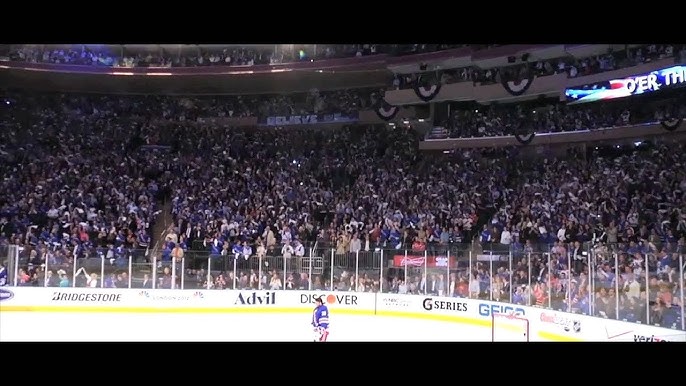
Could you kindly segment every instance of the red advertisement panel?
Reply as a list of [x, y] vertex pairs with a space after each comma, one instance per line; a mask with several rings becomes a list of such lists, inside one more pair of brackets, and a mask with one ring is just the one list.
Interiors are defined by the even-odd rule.
[[[409, 267], [422, 267], [425, 265], [424, 260], [425, 259], [423, 255], [394, 255], [393, 260], [394, 267], [403, 267], [406, 265]], [[438, 255], [439, 256], [429, 255], [428, 254], [426, 264], [427, 268], [447, 268], [449, 263], [451, 268], [456, 268], [456, 262], [454, 256]]]

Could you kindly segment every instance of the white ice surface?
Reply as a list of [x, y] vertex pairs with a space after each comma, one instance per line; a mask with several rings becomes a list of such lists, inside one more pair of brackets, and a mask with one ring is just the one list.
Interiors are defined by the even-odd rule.
[[[282, 341], [305, 342], [314, 340], [309, 313], [301, 315], [277, 314], [242, 315], [234, 314], [186, 314], [152, 313], [140, 314], [118, 313], [72, 313], [6, 312], [0, 314], [0, 342], [13, 341], [241, 341]], [[491, 341], [491, 328], [470, 326], [448, 322], [415, 320], [380, 316], [332, 315], [329, 340], [333, 342], [354, 341]]]

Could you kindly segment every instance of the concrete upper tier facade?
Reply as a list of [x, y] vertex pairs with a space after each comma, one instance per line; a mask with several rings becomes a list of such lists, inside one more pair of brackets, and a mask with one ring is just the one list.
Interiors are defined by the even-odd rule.
[[130, 68], [89, 66], [69, 64], [14, 62], [0, 62], [0, 82], [6, 85], [34, 89], [79, 92], [188, 94], [263, 94], [307, 91], [313, 88], [324, 90], [367, 87], [385, 87], [390, 85], [394, 73], [420, 72], [420, 64], [425, 64], [432, 68], [448, 69], [469, 66], [488, 68], [522, 63], [524, 56], [530, 61], [542, 60], [565, 56], [586, 56], [607, 51], [609, 45], [509, 45], [476, 51], [468, 47], [396, 57], [383, 54], [355, 57], [268, 65], [180, 67], [164, 68], [136, 67]]

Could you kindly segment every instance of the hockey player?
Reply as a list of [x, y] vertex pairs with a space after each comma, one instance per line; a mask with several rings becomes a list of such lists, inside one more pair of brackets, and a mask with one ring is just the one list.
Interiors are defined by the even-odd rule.
[[329, 312], [327, 307], [321, 297], [315, 298], [316, 306], [313, 312], [312, 326], [314, 326], [315, 338], [315, 342], [326, 342], [328, 336], [329, 318]]

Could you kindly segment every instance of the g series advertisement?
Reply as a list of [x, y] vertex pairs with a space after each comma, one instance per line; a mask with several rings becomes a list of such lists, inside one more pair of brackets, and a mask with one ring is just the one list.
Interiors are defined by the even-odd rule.
[[449, 311], [459, 313], [466, 313], [468, 310], [467, 303], [458, 299], [453, 300], [448, 298], [441, 298], [437, 299], [431, 298], [425, 298], [422, 303], [423, 309], [427, 311], [436, 311], [440, 310], [445, 311]]
[[679, 65], [629, 77], [575, 87], [565, 89], [565, 95], [569, 104], [575, 104], [620, 98], [643, 94], [671, 88], [681, 87], [686, 85], [686, 66]]

